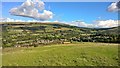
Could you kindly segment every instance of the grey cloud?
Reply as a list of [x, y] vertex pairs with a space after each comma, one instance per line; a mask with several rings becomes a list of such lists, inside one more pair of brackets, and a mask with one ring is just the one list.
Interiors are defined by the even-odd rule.
[[117, 6], [120, 10], [120, 1], [118, 3], [117, 1]]
[[108, 7], [108, 11], [112, 12], [116, 12], [120, 11], [120, 0], [119, 2], [115, 2], [111, 3]]

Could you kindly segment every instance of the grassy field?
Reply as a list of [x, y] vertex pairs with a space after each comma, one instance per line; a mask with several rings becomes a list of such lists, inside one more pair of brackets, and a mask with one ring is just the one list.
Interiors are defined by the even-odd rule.
[[3, 49], [3, 56], [2, 54], [3, 59], [2, 64], [3, 62], [3, 66], [118, 66], [118, 45], [116, 44], [97, 43], [90, 43], [84, 42], [86, 43], [78, 43], [64, 44], [60, 44], [45, 46], [34, 47], [24, 48], [23, 47], [19, 48], [7, 48]]

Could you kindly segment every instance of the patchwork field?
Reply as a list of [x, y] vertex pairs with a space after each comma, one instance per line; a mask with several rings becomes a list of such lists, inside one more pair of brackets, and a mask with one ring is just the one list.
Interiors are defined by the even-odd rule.
[[3, 49], [3, 56], [2, 54], [3, 59], [2, 64], [3, 62], [3, 66], [118, 66], [118, 45], [116, 44], [97, 43], [93, 43], [86, 42], [82, 43], [77, 43], [63, 44], [59, 44], [46, 46], [32, 47], [22, 47], [14, 48], [16, 47], [8, 48]]

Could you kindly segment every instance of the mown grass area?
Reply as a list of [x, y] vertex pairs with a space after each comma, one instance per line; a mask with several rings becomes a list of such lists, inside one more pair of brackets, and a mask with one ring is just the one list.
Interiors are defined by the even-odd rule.
[[3, 60], [2, 59], [3, 66], [118, 66], [118, 45], [116, 44], [99, 43], [90, 43], [84, 42], [86, 43], [78, 43], [64, 44], [60, 44], [45, 46], [34, 47], [24, 48], [20, 47], [22, 48], [7, 48], [3, 49], [3, 56], [2, 54]]

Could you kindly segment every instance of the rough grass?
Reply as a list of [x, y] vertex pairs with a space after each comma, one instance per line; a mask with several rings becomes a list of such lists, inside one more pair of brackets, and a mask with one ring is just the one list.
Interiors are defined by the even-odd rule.
[[118, 66], [118, 46], [117, 44], [113, 44], [97, 43], [75, 43], [73, 44], [61, 44], [46, 46], [42, 46], [34, 48], [35, 47], [25, 48], [9, 48], [3, 49], [3, 66]]
[[0, 68], [2, 65], [2, 48], [0, 46]]

